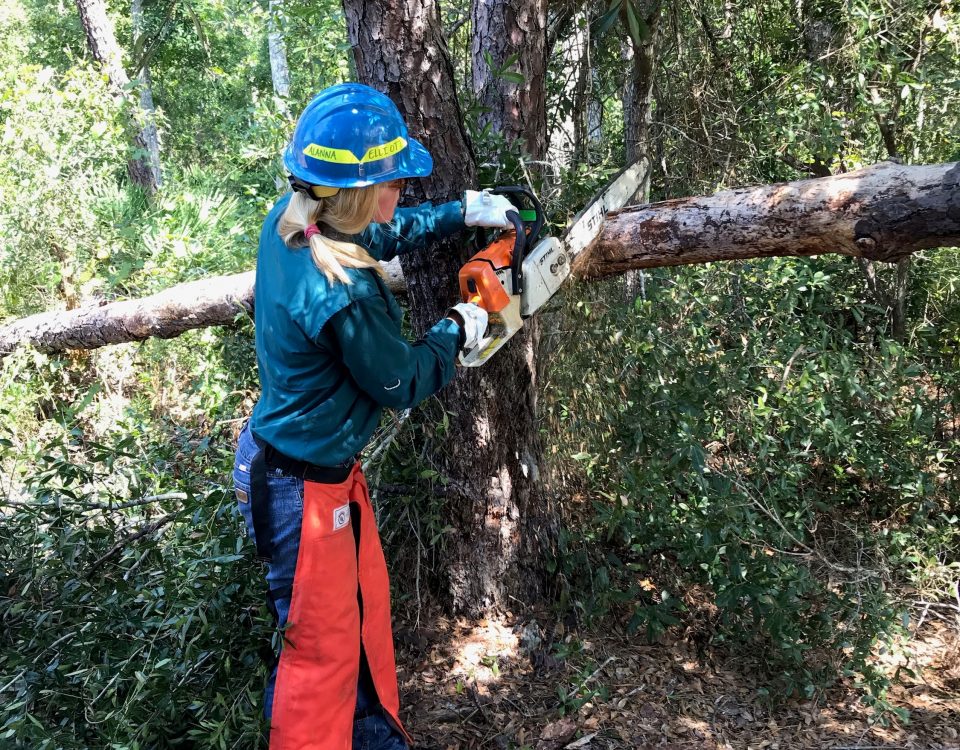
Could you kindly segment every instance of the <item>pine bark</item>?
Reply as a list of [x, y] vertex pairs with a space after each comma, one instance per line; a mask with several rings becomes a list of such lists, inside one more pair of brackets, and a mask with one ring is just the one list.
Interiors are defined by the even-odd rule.
[[[524, 143], [526, 153], [536, 160], [542, 159], [546, 150], [546, 115], [545, 82], [547, 63], [547, 0], [520, 0], [512, 3], [499, 0], [472, 0], [471, 12], [473, 25], [472, 50], [472, 76], [473, 90], [478, 102], [486, 111], [480, 115], [480, 125], [490, 124], [495, 131], [502, 133], [508, 144], [520, 139]], [[487, 62], [485, 52], [497, 68], [502, 68], [507, 60], [516, 55], [516, 63], [508, 69], [519, 74], [524, 78], [520, 83], [496, 77]]]
[[[472, 52], [474, 90], [480, 92], [485, 121], [502, 134], [509, 145], [520, 141], [527, 156], [536, 162], [544, 159], [548, 149], [545, 88], [547, 57], [547, 16], [545, 0], [474, 0], [472, 10], [473, 25]], [[507, 574], [516, 580], [525, 575], [524, 585], [496, 591], [493, 599], [503, 603], [505, 595], [528, 599], [539, 596], [546, 587], [543, 559], [554, 551], [559, 523], [554, 505], [545, 491], [540, 469], [543, 464], [543, 449], [537, 427], [537, 365], [540, 342], [538, 321], [530, 320], [526, 324], [521, 340], [512, 345], [509, 356], [513, 361], [503, 363], [496, 380], [487, 379], [494, 393], [511, 391], [515, 405], [501, 418], [501, 430], [509, 436], [508, 455], [524, 457], [519, 463], [506, 463], [509, 482], [502, 490], [505, 500], [517, 509], [519, 534], [512, 547], [518, 559], [508, 562]], [[510, 57], [517, 58], [512, 68], [524, 77], [517, 85], [492, 77], [486, 58], [501, 68]], [[521, 560], [536, 561], [520, 565]]]
[[[477, 614], [507, 605], [511, 596], [523, 600], [538, 597], [544, 577], [530, 499], [538, 477], [532, 362], [528, 361], [526, 335], [520, 334], [483, 368], [460, 370], [454, 382], [438, 395], [447, 412], [452, 415], [449, 435], [437, 452], [450, 487], [451, 536], [447, 541], [444, 565], [450, 605], [454, 611]], [[375, 1], [343, 0], [359, 80], [388, 94], [400, 109], [414, 137], [419, 138], [434, 156], [433, 175], [410, 186], [412, 195], [437, 201], [460, 197], [464, 188], [476, 185], [476, 164], [455, 91], [453, 69], [442, 31], [438, 8], [433, 0]], [[442, 317], [449, 306], [458, 301], [457, 272], [470, 253], [459, 238], [428, 251], [401, 258], [415, 330], [422, 332]]]
[[233, 323], [237, 315], [252, 311], [254, 272], [205, 279], [176, 286], [145, 298], [82, 306], [74, 310], [46, 312], [19, 320], [0, 328], [0, 356], [10, 353], [20, 344], [29, 343], [39, 349], [50, 352], [78, 349], [91, 349], [113, 344], [141, 341], [151, 337], [171, 338], [193, 329]]
[[[113, 24], [107, 13], [104, 0], [75, 0], [91, 55], [101, 65], [116, 95], [130, 100], [128, 89], [130, 80], [122, 64], [122, 52], [116, 38]], [[144, 189], [147, 193], [152, 194], [157, 190], [158, 185], [149, 161], [150, 147], [149, 139], [135, 113], [132, 123], [134, 153], [129, 160], [127, 167], [131, 181]], [[139, 109], [135, 104], [133, 109], [136, 114]]]

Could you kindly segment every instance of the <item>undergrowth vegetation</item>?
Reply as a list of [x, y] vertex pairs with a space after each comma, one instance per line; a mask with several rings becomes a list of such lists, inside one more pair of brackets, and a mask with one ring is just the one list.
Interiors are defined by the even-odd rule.
[[[894, 333], [895, 270], [861, 267], [848, 258], [780, 259], [655, 271], [565, 290], [542, 319], [542, 428], [550, 466], [543, 473], [564, 521], [551, 569], [557, 615], [595, 626], [614, 621], [648, 638], [690, 637], [704, 654], [730, 655], [770, 677], [764, 698], [818, 697], [841, 677], [852, 679], [883, 720], [897, 717], [885, 694], [891, 678], [873, 658], [912, 626], [917, 603], [954, 597], [959, 567], [960, 261], [954, 249], [915, 255], [900, 330]], [[235, 326], [60, 357], [22, 348], [0, 360], [0, 747], [65, 748], [254, 747], [264, 728], [256, 721], [271, 639], [260, 576], [229, 488], [233, 440], [257, 397], [252, 323], [242, 315]], [[283, 185], [279, 156], [297, 113], [316, 90], [351, 76], [343, 18], [336, 2], [288, 3], [285, 16], [294, 91], [287, 101], [272, 95], [262, 7], [227, 0], [145, 5], [163, 147], [164, 182], [151, 200], [127, 183], [127, 111], [84, 57], [83, 35], [72, 3], [13, 0], [0, 12], [0, 320], [97, 300], [146, 295], [178, 282], [253, 268], [260, 221]], [[728, 33], [719, 34], [728, 2], [671, 10], [653, 118], [653, 198], [676, 197], [733, 185], [851, 169], [891, 155], [878, 123], [893, 123], [901, 159], [933, 163], [960, 158], [956, 16], [946, 2], [934, 12], [911, 0], [892, 21], [878, 2], [839, 5], [814, 28], [834, 52], [814, 55], [787, 22], [795, 3], [747, 3]], [[400, 610], [412, 618], [442, 590], [444, 541], [450, 529], [442, 477], [430, 456], [443, 449], [448, 415], [432, 400], [409, 415], [389, 415], [367, 452]], [[478, 109], [465, 101], [485, 181], [535, 176], [559, 226], [622, 164], [622, 39], [613, 33], [598, 46], [593, 94], [603, 115], [598, 137], [580, 158], [544, 174], [477, 121]], [[551, 123], [556, 126], [573, 105], [556, 55], [548, 84]], [[469, 45], [461, 25], [450, 41], [459, 80], [468, 80]]]
[[[960, 384], [954, 355], [896, 343], [886, 335], [884, 312], [862, 301], [857, 278], [844, 261], [819, 259], [744, 264], [733, 273], [716, 267], [648, 274], [631, 305], [622, 305], [623, 283], [611, 283], [570, 293], [567, 313], [556, 320], [566, 330], [548, 331], [558, 343], [550, 376], [548, 418], [561, 468], [560, 485], [582, 487], [567, 509], [576, 521], [565, 532], [556, 566], [564, 600], [589, 620], [614, 613], [654, 639], [680, 624], [697, 644], [749, 655], [754, 668], [770, 671], [769, 699], [815, 695], [839, 676], [853, 676], [882, 710], [888, 678], [873, 666], [874, 648], [888, 648], [910, 623], [912, 602], [948, 597], [958, 573], [958, 435], [955, 408]], [[953, 263], [946, 251], [926, 261], [943, 273]], [[571, 344], [588, 336], [605, 344], [588, 351]], [[956, 299], [945, 300], [949, 319], [956, 315]]]

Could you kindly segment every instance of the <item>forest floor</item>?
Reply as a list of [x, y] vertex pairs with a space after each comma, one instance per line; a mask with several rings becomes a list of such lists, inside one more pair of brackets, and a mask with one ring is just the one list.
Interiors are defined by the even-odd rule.
[[960, 634], [956, 626], [929, 620], [884, 663], [892, 671], [907, 663], [914, 675], [901, 676], [889, 699], [893, 705], [910, 711], [910, 720], [881, 726], [871, 722], [872, 710], [863, 704], [851, 681], [840, 684], [815, 700], [790, 700], [771, 710], [757, 699], [763, 684], [749, 660], [700, 651], [686, 639], [665, 639], [654, 645], [607, 625], [599, 632], [569, 631], [545, 617], [513, 616], [476, 622], [452, 621], [436, 614], [414, 623], [398, 623], [397, 646], [404, 717], [421, 750], [527, 749], [534, 750], [641, 748], [772, 749], [800, 748], [878, 750], [913, 749], [960, 750]]

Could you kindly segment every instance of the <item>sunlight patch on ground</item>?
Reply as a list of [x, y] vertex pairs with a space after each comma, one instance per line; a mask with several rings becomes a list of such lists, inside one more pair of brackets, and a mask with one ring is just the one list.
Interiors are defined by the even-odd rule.
[[501, 663], [517, 657], [519, 645], [518, 636], [507, 623], [499, 619], [487, 619], [479, 622], [460, 642], [454, 654], [455, 658], [451, 674], [459, 679], [483, 685], [499, 680]]

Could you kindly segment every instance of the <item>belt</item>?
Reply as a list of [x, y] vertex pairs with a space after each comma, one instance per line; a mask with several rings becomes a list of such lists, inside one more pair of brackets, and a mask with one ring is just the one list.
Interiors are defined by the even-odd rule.
[[321, 466], [289, 457], [281, 453], [271, 446], [258, 438], [254, 438], [263, 453], [266, 467], [279, 470], [285, 475], [309, 481], [327, 484], [337, 484], [346, 480], [350, 475], [355, 459], [350, 461], [348, 465], [332, 467]]
[[272, 560], [272, 548], [269, 524], [269, 492], [267, 482], [267, 469], [279, 470], [285, 475], [313, 482], [328, 484], [337, 484], [346, 480], [350, 475], [355, 461], [351, 461], [349, 466], [325, 467], [292, 458], [281, 453], [251, 432], [258, 449], [251, 462], [250, 470], [251, 478], [251, 511], [258, 558], [268, 562]]

